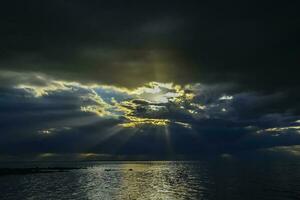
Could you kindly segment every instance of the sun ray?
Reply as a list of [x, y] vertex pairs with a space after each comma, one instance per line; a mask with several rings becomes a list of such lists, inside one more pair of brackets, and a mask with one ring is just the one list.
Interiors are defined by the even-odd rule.
[[166, 126], [164, 128], [164, 134], [167, 150], [167, 154], [171, 155], [173, 154], [173, 150], [171, 142], [171, 137], [170, 133], [169, 128], [170, 127]]

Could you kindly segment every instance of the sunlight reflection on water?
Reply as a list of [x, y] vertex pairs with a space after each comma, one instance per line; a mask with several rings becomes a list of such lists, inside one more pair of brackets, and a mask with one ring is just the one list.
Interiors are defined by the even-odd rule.
[[264, 162], [246, 163], [227, 160], [220, 161], [200, 162], [107, 162], [82, 163], [79, 165], [87, 167], [86, 169], [78, 169], [67, 172], [21, 175], [12, 175], [0, 177], [0, 199], [173, 199], [273, 199], [297, 199], [300, 195], [300, 168], [299, 162], [286, 163], [276, 162]]
[[[82, 171], [83, 175], [81, 177], [80, 182], [87, 183], [86, 187], [88, 192], [87, 193], [88, 199], [96, 199], [100, 198], [109, 199], [114, 196], [117, 199], [175, 199], [187, 197], [191, 198], [199, 196], [199, 192], [201, 180], [200, 176], [193, 176], [193, 174], [188, 168], [183, 165], [177, 164], [173, 162], [157, 162], [153, 163], [149, 162], [150, 163], [129, 163], [116, 166], [110, 166], [109, 168], [101, 167], [103, 168], [95, 167], [89, 168], [88, 170]], [[191, 182], [197, 182], [197, 184], [191, 184]]]

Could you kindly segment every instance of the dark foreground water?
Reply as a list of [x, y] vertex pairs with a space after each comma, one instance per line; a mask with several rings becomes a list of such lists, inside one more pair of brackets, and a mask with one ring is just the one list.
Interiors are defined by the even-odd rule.
[[[93, 162], [71, 163], [22, 163], [22, 167], [28, 167], [34, 165], [41, 167], [55, 167], [59, 166], [68, 167], [87, 167], [80, 169], [75, 169], [68, 171], [49, 173], [37, 173], [22, 175], [8, 175], [0, 176], [0, 199], [38, 199], [42, 200], [51, 199], [142, 199], [169, 199], [173, 200], [178, 199], [239, 199], [243, 200], [252, 199], [258, 200], [263, 199], [277, 200], [292, 199], [300, 199], [300, 160], [292, 159], [288, 160], [276, 159], [247, 159], [221, 158], [202, 161], [184, 162], [180, 161], [134, 162]], [[7, 168], [9, 164], [1, 164]]]

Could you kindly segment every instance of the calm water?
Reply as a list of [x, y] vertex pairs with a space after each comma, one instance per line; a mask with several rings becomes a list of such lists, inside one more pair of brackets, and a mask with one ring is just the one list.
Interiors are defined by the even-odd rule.
[[[39, 163], [40, 166], [73, 166], [88, 167], [85, 169], [77, 169], [66, 172], [47, 173], [43, 174], [13, 175], [4, 176], [0, 177], [0, 199], [39, 199], [43, 200], [48, 199], [142, 199], [217, 199], [239, 199], [243, 200], [248, 199], [268, 199], [272, 200], [279, 199], [300, 199], [300, 161], [295, 159], [287, 160], [275, 159], [245, 160], [230, 158], [223, 158], [214, 160], [191, 162], [180, 162], [182, 161], [170, 162], [161, 161], [155, 162], [94, 162], [72, 163]], [[23, 163], [22, 166], [27, 165]]]

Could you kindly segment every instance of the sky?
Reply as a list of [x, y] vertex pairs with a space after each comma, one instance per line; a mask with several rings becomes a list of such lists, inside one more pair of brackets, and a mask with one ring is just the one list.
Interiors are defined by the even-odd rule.
[[129, 157], [148, 159], [177, 157], [190, 158], [213, 154], [230, 154], [263, 150], [275, 152], [280, 151], [300, 155], [300, 86], [298, 69], [299, 63], [299, 28], [300, 16], [297, 8], [300, 3], [285, 1], [139, 1], [98, 1], [58, 0], [44, 1], [31, 0], [27, 1], [2, 1], [0, 10], [0, 160], [21, 159], [125, 159]]

